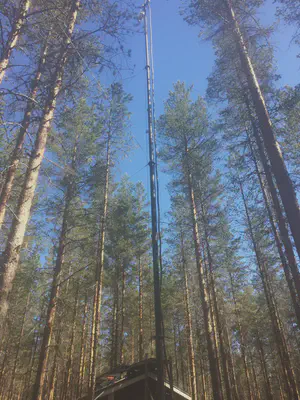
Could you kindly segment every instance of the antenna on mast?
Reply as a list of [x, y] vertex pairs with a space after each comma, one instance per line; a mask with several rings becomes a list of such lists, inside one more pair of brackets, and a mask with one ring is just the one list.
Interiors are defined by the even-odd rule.
[[148, 24], [151, 30], [151, 17], [150, 0], [146, 0], [142, 8], [143, 10], [140, 15], [140, 19], [144, 20], [145, 49], [146, 57], [147, 96], [148, 110], [147, 108], [148, 118], [149, 161], [150, 180], [151, 215], [152, 225], [152, 246], [153, 266], [154, 288], [155, 331], [156, 354], [157, 368], [157, 399], [161, 400], [165, 400], [164, 373], [164, 345], [163, 322], [161, 302], [160, 261], [159, 238], [160, 237], [159, 220], [158, 216], [159, 214], [158, 206], [157, 187], [156, 143], [155, 132], [154, 109], [154, 75], [153, 62], [152, 43], [149, 43]]

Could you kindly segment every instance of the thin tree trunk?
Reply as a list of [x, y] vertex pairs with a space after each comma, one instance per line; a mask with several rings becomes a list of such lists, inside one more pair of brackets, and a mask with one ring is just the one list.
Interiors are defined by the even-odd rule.
[[231, 342], [226, 321], [223, 322], [224, 326], [224, 330], [225, 334], [224, 333], [225, 341], [225, 345], [227, 346], [228, 352], [228, 368], [230, 372], [230, 379], [231, 383], [232, 397], [234, 400], [238, 400], [238, 390], [234, 365], [232, 351], [231, 346]]
[[[61, 273], [64, 262], [67, 239], [68, 226], [70, 217], [70, 209], [74, 193], [74, 178], [69, 177], [66, 192], [62, 224], [59, 241], [55, 267], [54, 266], [53, 278], [45, 325], [44, 329], [37, 373], [33, 393], [32, 400], [43, 400], [43, 389], [46, 376], [46, 370], [48, 361], [51, 342], [55, 318], [58, 299], [60, 295], [60, 281]], [[76, 139], [73, 152], [72, 163], [72, 171], [76, 171], [77, 137]]]
[[28, 309], [30, 298], [30, 292], [27, 297], [25, 308], [23, 314], [23, 315], [20, 332], [19, 334], [18, 341], [16, 348], [16, 352], [12, 371], [12, 376], [10, 384], [9, 393], [9, 397], [13, 397], [14, 384], [15, 382], [16, 374], [19, 358], [20, 351], [21, 347], [21, 342], [23, 338], [24, 332], [24, 328], [26, 320], [26, 317]]
[[265, 390], [266, 400], [273, 400], [273, 397], [271, 385], [269, 377], [265, 355], [261, 339], [260, 339], [258, 331], [256, 331], [256, 346], [258, 350], [260, 361], [261, 366], [263, 373], [264, 378]]
[[125, 307], [125, 279], [126, 275], [125, 270], [125, 265], [123, 261], [122, 266], [122, 287], [121, 306], [121, 320], [120, 339], [120, 351], [119, 358], [120, 364], [123, 364], [124, 360], [124, 327]]
[[4, 221], [6, 210], [6, 206], [10, 197], [16, 173], [20, 160], [26, 135], [30, 124], [31, 118], [32, 113], [35, 107], [35, 100], [37, 96], [39, 85], [46, 59], [48, 47], [48, 38], [46, 41], [41, 52], [41, 53], [35, 76], [31, 83], [31, 87], [28, 100], [21, 125], [21, 127], [18, 133], [15, 146], [13, 151], [9, 160], [9, 166], [7, 169], [3, 185], [1, 189], [0, 202], [0, 230]]
[[21, 30], [24, 24], [30, 5], [30, 0], [21, 0], [20, 3], [16, 18], [13, 23], [12, 29], [9, 35], [2, 54], [0, 61], [0, 84], [1, 84], [7, 69], [11, 55], [13, 51], [16, 46], [20, 36]]
[[44, 314], [43, 316], [44, 310], [42, 310], [40, 315], [40, 319], [39, 328], [36, 333], [34, 337], [33, 345], [33, 349], [31, 353], [31, 357], [29, 365], [28, 378], [26, 378], [25, 393], [27, 394], [26, 399], [26, 400], [30, 397], [29, 394], [29, 389], [31, 386], [31, 381], [33, 374], [35, 362], [35, 357], [38, 349], [38, 345], [40, 340], [40, 336], [39, 333], [41, 326], [41, 321], [43, 320]]
[[[201, 302], [204, 319], [204, 323], [207, 346], [209, 363], [210, 367], [210, 372], [212, 384], [213, 396], [214, 400], [222, 400], [222, 393], [218, 376], [218, 366], [213, 347], [213, 336], [208, 299], [208, 294], [204, 278], [204, 274], [201, 256], [201, 250], [199, 232], [197, 217], [197, 212], [191, 174], [188, 159], [187, 160], [186, 164], [187, 170], [187, 182], [189, 194], [190, 209], [192, 218], [195, 253], [199, 283]], [[188, 149], [186, 143], [185, 155], [188, 157]]]
[[141, 257], [140, 254], [138, 258], [139, 276], [139, 361], [143, 360], [144, 355], [144, 351], [143, 326], [143, 266], [141, 262]]
[[56, 341], [54, 358], [52, 368], [52, 374], [51, 379], [49, 383], [49, 400], [54, 400], [55, 398], [57, 383], [58, 363], [58, 359], [57, 361], [61, 337], [61, 321], [56, 325], [58, 325], [58, 329]]
[[216, 286], [214, 273], [213, 268], [213, 261], [210, 249], [210, 246], [208, 238], [207, 224], [207, 219], [203, 203], [201, 198], [201, 207], [204, 233], [206, 249], [208, 261], [209, 273], [209, 278], [210, 288], [214, 311], [216, 322], [216, 329], [218, 334], [220, 346], [220, 354], [222, 365], [225, 388], [227, 400], [232, 400], [232, 392], [229, 378], [228, 363], [228, 359], [227, 354], [225, 349], [224, 338], [223, 330], [221, 322], [219, 308], [216, 291]]
[[[282, 264], [290, 293], [297, 321], [298, 327], [300, 327], [300, 310], [299, 297], [297, 298], [296, 288], [294, 287], [294, 283], [291, 276], [290, 266], [288, 264], [284, 253], [282, 247], [281, 241], [276, 226], [271, 208], [269, 204], [269, 200], [266, 191], [262, 178], [251, 142], [248, 136], [248, 142], [251, 154], [255, 165], [256, 173], [258, 177], [262, 192], [269, 219], [272, 229], [276, 245]], [[295, 258], [294, 260], [295, 263], [292, 269], [295, 268], [298, 270]], [[297, 276], [298, 279], [298, 273]]]
[[276, 189], [268, 162], [264, 151], [263, 144], [260, 138], [259, 133], [251, 112], [251, 108], [248, 101], [246, 96], [245, 101], [247, 106], [249, 117], [251, 121], [253, 135], [255, 139], [257, 146], [261, 163], [265, 174], [268, 187], [271, 197], [277, 221], [281, 240], [284, 246], [286, 256], [293, 278], [295, 287], [299, 302], [300, 296], [300, 276], [296, 259], [295, 257], [292, 243], [290, 239], [288, 230], [286, 226], [285, 218], [282, 212], [280, 202], [278, 198]]
[[120, 337], [119, 332], [119, 319], [120, 315], [119, 286], [119, 277], [120, 279], [119, 264], [116, 269], [116, 274], [115, 295], [115, 303], [116, 307], [115, 312], [115, 324], [114, 329], [115, 335], [114, 333], [115, 341], [113, 351], [113, 367], [116, 367], [118, 363], [118, 359], [119, 341]]
[[276, 343], [282, 366], [286, 391], [290, 399], [298, 400], [299, 398], [298, 390], [287, 347], [277, 309], [269, 282], [268, 274], [262, 252], [256, 242], [248, 209], [242, 185], [240, 181], [240, 188], [248, 225], [250, 235], [260, 274], [268, 307], [271, 319], [274, 334], [274, 338]]
[[222, 398], [224, 398], [221, 370], [220, 361], [220, 345], [219, 338], [217, 332], [217, 326], [214, 306], [213, 304], [212, 297], [211, 282], [209, 278], [207, 261], [205, 252], [203, 244], [202, 243], [203, 260], [205, 279], [207, 286], [208, 299], [209, 309], [209, 313], [211, 320], [212, 335], [213, 337], [214, 350], [216, 358], [218, 375], [218, 379], [221, 391]]
[[272, 171], [274, 175], [291, 230], [299, 256], [300, 258], [300, 212], [296, 194], [293, 184], [289, 176], [282, 154], [280, 146], [276, 139], [274, 130], [272, 124], [258, 80], [256, 76], [255, 71], [248, 53], [246, 45], [232, 6], [232, 0], [223, 0], [228, 10], [228, 15], [232, 29], [234, 33], [238, 51], [240, 58], [242, 67], [247, 79], [249, 89], [252, 99], [254, 107], [259, 123], [265, 147], [272, 166]]
[[83, 319], [81, 337], [79, 363], [79, 376], [77, 390], [77, 398], [80, 398], [82, 395], [83, 386], [84, 382], [84, 371], [85, 361], [86, 345], [85, 347], [86, 339], [86, 327], [87, 323], [88, 303], [88, 298], [86, 294], [85, 299], [85, 301], [83, 315]]
[[107, 142], [106, 167], [103, 206], [103, 212], [101, 218], [97, 250], [95, 278], [95, 291], [93, 304], [91, 341], [90, 362], [89, 379], [88, 400], [93, 400], [96, 386], [96, 375], [97, 353], [97, 346], [100, 335], [100, 322], [101, 312], [102, 292], [104, 268], [104, 253], [105, 245], [106, 223], [108, 206], [109, 186], [110, 160], [110, 139], [111, 131], [109, 134]]
[[132, 328], [131, 333], [131, 363], [133, 364], [135, 361], [135, 332], [134, 328]]
[[74, 28], [78, 10], [80, 4], [80, 0], [72, 0], [69, 20], [68, 21], [67, 33], [59, 55], [53, 80], [53, 84], [46, 102], [42, 119], [40, 123], [36, 139], [32, 156], [30, 158], [17, 208], [10, 232], [5, 250], [2, 256], [2, 261], [0, 267], [0, 324], [4, 320], [8, 309], [7, 297], [12, 288], [13, 283], [19, 262], [20, 252], [23, 243], [26, 227], [29, 219], [30, 211], [37, 183], [39, 172], [46, 147], [47, 138], [53, 118], [56, 106], [57, 96], [61, 88], [64, 69], [68, 56], [68, 50]]
[[184, 297], [185, 301], [186, 321], [186, 326], [188, 342], [188, 350], [189, 356], [190, 374], [191, 372], [190, 378], [191, 386], [192, 400], [197, 400], [198, 396], [196, 370], [195, 359], [194, 344], [191, 313], [190, 306], [188, 280], [186, 268], [186, 262], [185, 258], [183, 237], [181, 234], [181, 250], [182, 266], [184, 282]]
[[68, 398], [72, 398], [69, 395], [70, 385], [71, 381], [73, 361], [74, 355], [74, 346], [76, 327], [76, 321], [78, 309], [79, 284], [78, 282], [76, 286], [76, 289], [74, 306], [73, 315], [71, 337], [69, 345], [66, 368], [66, 375], [64, 385], [64, 390], [62, 398], [62, 400], [64, 400]]
[[255, 392], [255, 399], [260, 400], [261, 400], [261, 395], [259, 387], [257, 380], [257, 375], [255, 370], [253, 358], [250, 349], [249, 356], [250, 354], [250, 359], [252, 374], [254, 384]]
[[112, 316], [111, 333], [111, 339], [112, 337], [111, 344], [110, 364], [110, 368], [111, 370], [114, 368], [115, 364], [115, 359], [116, 339], [116, 333], [117, 313], [117, 295], [116, 297], [117, 291], [116, 293], [117, 288], [117, 284], [115, 283], [114, 297], [113, 308]]
[[173, 337], [174, 355], [175, 364], [176, 380], [176, 384], [178, 387], [179, 383], [179, 370], [178, 365], [177, 348], [177, 341], [176, 328], [175, 317], [175, 313], [173, 316]]
[[251, 400], [253, 400], [250, 382], [250, 375], [247, 361], [246, 352], [246, 345], [243, 331], [240, 320], [240, 315], [237, 304], [234, 286], [233, 279], [231, 272], [229, 272], [230, 281], [231, 285], [231, 289], [233, 300], [236, 318], [237, 318], [237, 322], [239, 337], [241, 349], [241, 353], [243, 362], [245, 375], [246, 379], [247, 389], [246, 387], [248, 398]]
[[180, 365], [182, 385], [185, 390], [186, 387], [185, 374], [184, 361], [183, 352], [183, 348], [182, 344], [180, 328], [179, 321], [177, 321], [178, 336], [179, 342], [179, 351]]

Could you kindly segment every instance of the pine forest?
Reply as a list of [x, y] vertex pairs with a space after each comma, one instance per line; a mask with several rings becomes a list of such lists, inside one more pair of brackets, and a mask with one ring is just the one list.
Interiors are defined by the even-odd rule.
[[300, 0], [171, 0], [15, 0], [0, 0], [0, 400], [300, 400], [300, 63]]

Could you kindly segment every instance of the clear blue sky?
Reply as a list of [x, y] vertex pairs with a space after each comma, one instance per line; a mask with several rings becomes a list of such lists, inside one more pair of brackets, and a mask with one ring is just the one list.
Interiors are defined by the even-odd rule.
[[[214, 64], [214, 53], [210, 43], [202, 41], [198, 36], [198, 28], [188, 26], [179, 14], [180, 0], [152, 0], [153, 34], [154, 58], [155, 70], [156, 114], [157, 118], [163, 111], [163, 103], [174, 83], [178, 80], [184, 81], [187, 85], [194, 84], [194, 95], [205, 95], [207, 84], [207, 78]], [[146, 130], [147, 126], [144, 38], [142, 35], [137, 35], [127, 40], [127, 45], [132, 51], [131, 63], [136, 66], [132, 79], [129, 74], [124, 74], [124, 82], [125, 90], [132, 94], [134, 98], [130, 108], [132, 115], [132, 132], [136, 140], [141, 146], [134, 150], [128, 159], [121, 161], [116, 175], [127, 173], [133, 181], [142, 181], [149, 192], [147, 160]], [[293, 27], [288, 27], [280, 23], [270, 42], [274, 45], [278, 71], [282, 77], [278, 85], [282, 86], [287, 84], [292, 85], [299, 83], [299, 73], [300, 61], [296, 57], [300, 50], [297, 46], [290, 43], [293, 32]], [[266, 4], [260, 11], [260, 16], [262, 23], [276, 23], [275, 8], [272, 0], [268, 0]], [[169, 209], [169, 198], [166, 188], [168, 178], [160, 171], [160, 186], [162, 215]]]

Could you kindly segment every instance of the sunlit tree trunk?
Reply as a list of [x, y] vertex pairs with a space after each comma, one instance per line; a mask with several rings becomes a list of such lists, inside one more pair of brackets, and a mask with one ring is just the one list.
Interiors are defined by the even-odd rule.
[[186, 268], [186, 262], [185, 258], [183, 237], [181, 234], [181, 250], [182, 266], [184, 282], [184, 293], [186, 316], [186, 327], [188, 343], [189, 362], [190, 370], [190, 382], [191, 386], [192, 400], [198, 400], [197, 380], [195, 359], [194, 344], [192, 321], [190, 306], [188, 279]]
[[107, 141], [106, 161], [103, 209], [99, 230], [99, 235], [97, 249], [95, 279], [95, 289], [93, 305], [92, 318], [91, 347], [90, 354], [89, 383], [88, 400], [93, 400], [96, 386], [96, 379], [97, 349], [98, 342], [100, 335], [100, 321], [101, 313], [102, 291], [104, 271], [104, 253], [105, 245], [106, 223], [108, 206], [109, 188], [110, 160], [110, 131]]
[[208, 265], [208, 275], [210, 291], [213, 305], [216, 324], [216, 329], [219, 340], [220, 355], [222, 366], [224, 380], [224, 384], [226, 393], [227, 400], [232, 400], [232, 392], [229, 378], [228, 363], [228, 358], [227, 353], [225, 348], [224, 337], [223, 329], [221, 321], [220, 316], [219, 306], [217, 298], [215, 278], [213, 268], [213, 261], [211, 252], [210, 247], [208, 235], [208, 228], [207, 230], [208, 223], [202, 199], [200, 199], [202, 216], [203, 222], [204, 238], [206, 249]]
[[257, 330], [256, 332], [256, 345], [259, 355], [260, 362], [263, 374], [265, 387], [265, 395], [266, 400], [273, 400], [273, 397], [271, 385], [269, 377], [267, 365], [264, 351], [262, 342], [259, 336], [259, 334]]
[[213, 395], [214, 400], [222, 400], [222, 393], [218, 375], [218, 367], [216, 357], [214, 353], [213, 342], [212, 321], [211, 321], [209, 305], [208, 295], [204, 276], [204, 272], [201, 257], [201, 249], [199, 231], [197, 216], [197, 212], [190, 168], [188, 158], [188, 148], [186, 143], [185, 155], [187, 161], [185, 166], [186, 168], [186, 174], [189, 197], [190, 208], [192, 220], [194, 241], [195, 253], [199, 283], [201, 302], [203, 314], [206, 339], [207, 345], [208, 355], [212, 385]]
[[258, 150], [260, 161], [263, 167], [266, 178], [268, 188], [272, 201], [276, 218], [278, 222], [279, 234], [285, 250], [285, 254], [288, 261], [289, 268], [290, 268], [299, 302], [300, 296], [300, 276], [296, 259], [295, 257], [292, 243], [290, 239], [288, 230], [286, 226], [285, 218], [282, 212], [281, 205], [278, 197], [277, 192], [272, 176], [268, 161], [264, 151], [263, 144], [260, 138], [258, 130], [252, 115], [250, 106], [246, 97], [245, 101], [247, 106], [249, 117], [251, 121], [253, 135], [255, 139]]
[[30, 0], [21, 0], [20, 2], [18, 11], [14, 21], [13, 22], [12, 28], [4, 47], [0, 61], [0, 85], [3, 79], [10, 60], [11, 55], [18, 42], [21, 32], [21, 30], [25, 22], [28, 12], [30, 5]]
[[143, 266], [141, 262], [141, 257], [140, 254], [138, 258], [139, 278], [139, 361], [143, 360], [144, 354], [144, 342], [143, 335], [144, 337], [143, 328]]
[[209, 276], [209, 270], [207, 258], [203, 248], [203, 262], [205, 277], [207, 288], [208, 300], [209, 308], [209, 312], [211, 323], [212, 335], [213, 339], [214, 349], [217, 365], [218, 376], [219, 386], [220, 384], [222, 398], [224, 398], [223, 388], [222, 381], [221, 369], [220, 358], [220, 343], [218, 334], [217, 329], [216, 315], [214, 306], [212, 298], [212, 294], [211, 283]]
[[[62, 268], [64, 263], [67, 241], [67, 237], [70, 214], [71, 203], [74, 196], [74, 179], [69, 176], [67, 182], [67, 186], [62, 220], [62, 224], [59, 241], [55, 266], [53, 274], [53, 278], [50, 296], [41, 347], [39, 359], [39, 363], [33, 393], [32, 400], [43, 400], [43, 389], [46, 376], [46, 371], [48, 360], [56, 312], [58, 299], [61, 291], [60, 283]], [[73, 152], [71, 167], [72, 165], [72, 171], [76, 171], [77, 138], [76, 140]]]
[[122, 283], [121, 302], [121, 316], [120, 320], [121, 324], [120, 333], [120, 343], [119, 360], [120, 364], [123, 364], [124, 360], [124, 327], [125, 307], [125, 277], [126, 279], [125, 266], [123, 261], [122, 266], [122, 271], [121, 269], [122, 278]]
[[226, 5], [228, 12], [229, 23], [234, 35], [244, 74], [245, 73], [257, 118], [259, 122], [265, 148], [271, 163], [272, 171], [274, 175], [279, 191], [295, 243], [299, 255], [300, 257], [300, 212], [296, 194], [293, 184], [289, 176], [282, 154], [280, 146], [276, 139], [274, 130], [258, 80], [251, 60], [248, 53], [247, 48], [232, 5], [232, 0], [224, 0], [224, 4]]
[[174, 351], [173, 349], [174, 355], [175, 368], [176, 380], [176, 385], [179, 385], [179, 369], [178, 364], [177, 347], [177, 335], [176, 328], [175, 313], [173, 316], [173, 345]]
[[[279, 233], [276, 226], [273, 215], [272, 210], [270, 206], [268, 197], [261, 173], [253, 149], [250, 138], [248, 138], [248, 142], [252, 157], [255, 165], [256, 173], [258, 177], [262, 192], [270, 223], [271, 225], [275, 241], [283, 268], [293, 304], [298, 325], [300, 328], [300, 307], [299, 298], [297, 295], [293, 280], [291, 274], [290, 267], [283, 251]], [[298, 269], [294, 255], [292, 250], [293, 264], [292, 269], [295, 268], [297, 272], [296, 273], [296, 283], [298, 279]]]
[[68, 352], [67, 356], [66, 371], [63, 394], [63, 400], [71, 397], [69, 392], [71, 392], [70, 388], [72, 372], [74, 353], [74, 346], [76, 327], [76, 321], [78, 310], [78, 305], [79, 287], [79, 283], [77, 283], [74, 306], [72, 326], [71, 335]]
[[21, 347], [21, 343], [23, 338], [24, 332], [24, 328], [26, 320], [26, 317], [28, 309], [30, 298], [30, 292], [27, 297], [25, 308], [23, 313], [23, 317], [22, 319], [20, 332], [18, 337], [18, 341], [16, 347], [16, 352], [13, 366], [11, 380], [10, 384], [9, 393], [10, 397], [13, 397], [13, 394], [15, 381], [17, 369]]
[[61, 322], [60, 322], [56, 325], [58, 325], [58, 330], [56, 340], [55, 352], [52, 367], [52, 373], [51, 378], [49, 384], [49, 400], [54, 400], [55, 398], [56, 391], [57, 385], [58, 363], [58, 357], [59, 347], [61, 339], [61, 333], [62, 335], [61, 328]]
[[179, 352], [180, 364], [180, 368], [181, 382], [184, 389], [186, 389], [186, 385], [185, 372], [184, 364], [183, 347], [181, 334], [179, 321], [178, 319], [177, 324], [178, 339], [179, 345]]
[[0, 268], [0, 323], [3, 323], [8, 309], [7, 297], [12, 288], [13, 283], [19, 262], [20, 252], [23, 242], [33, 200], [41, 165], [44, 155], [48, 134], [50, 130], [56, 106], [57, 97], [61, 88], [64, 69], [68, 56], [68, 51], [77, 16], [80, 0], [72, 0], [70, 13], [63, 45], [60, 50], [51, 88], [45, 106], [43, 116], [40, 122], [34, 146], [33, 152], [30, 158], [26, 173], [24, 183], [20, 195], [16, 212], [14, 217], [4, 253], [3, 252]]
[[286, 391], [289, 397], [293, 399], [298, 400], [299, 398], [298, 390], [293, 369], [291, 363], [281, 323], [270, 284], [268, 273], [263, 255], [260, 248], [255, 239], [249, 212], [241, 181], [240, 184], [240, 188], [248, 225], [250, 235], [260, 274], [263, 286], [267, 304], [273, 329], [274, 337], [281, 362], [283, 371], [283, 374]]
[[246, 352], [246, 344], [243, 331], [240, 320], [240, 315], [236, 299], [236, 296], [234, 286], [233, 277], [230, 271], [229, 273], [230, 281], [233, 300], [235, 313], [237, 321], [238, 332], [239, 334], [239, 339], [241, 348], [241, 352], [243, 363], [246, 380], [246, 386], [247, 395], [248, 399], [253, 400], [252, 392], [250, 382], [250, 375], [247, 361]]
[[86, 295], [85, 297], [85, 301], [83, 313], [82, 329], [81, 334], [80, 346], [79, 367], [79, 374], [77, 390], [77, 396], [79, 399], [82, 395], [83, 387], [84, 384], [85, 366], [86, 342], [86, 334], [88, 307], [88, 299]]
[[8, 163], [8, 167], [5, 176], [3, 185], [1, 189], [0, 200], [0, 230], [4, 221], [6, 211], [6, 207], [11, 194], [16, 173], [20, 160], [26, 135], [30, 124], [31, 118], [32, 113], [35, 107], [35, 102], [44, 65], [45, 65], [48, 46], [48, 39], [46, 39], [46, 42], [42, 49], [39, 61], [35, 75], [34, 79], [32, 80], [26, 108], [24, 114], [19, 131], [17, 137], [15, 146], [13, 151], [9, 159]]

